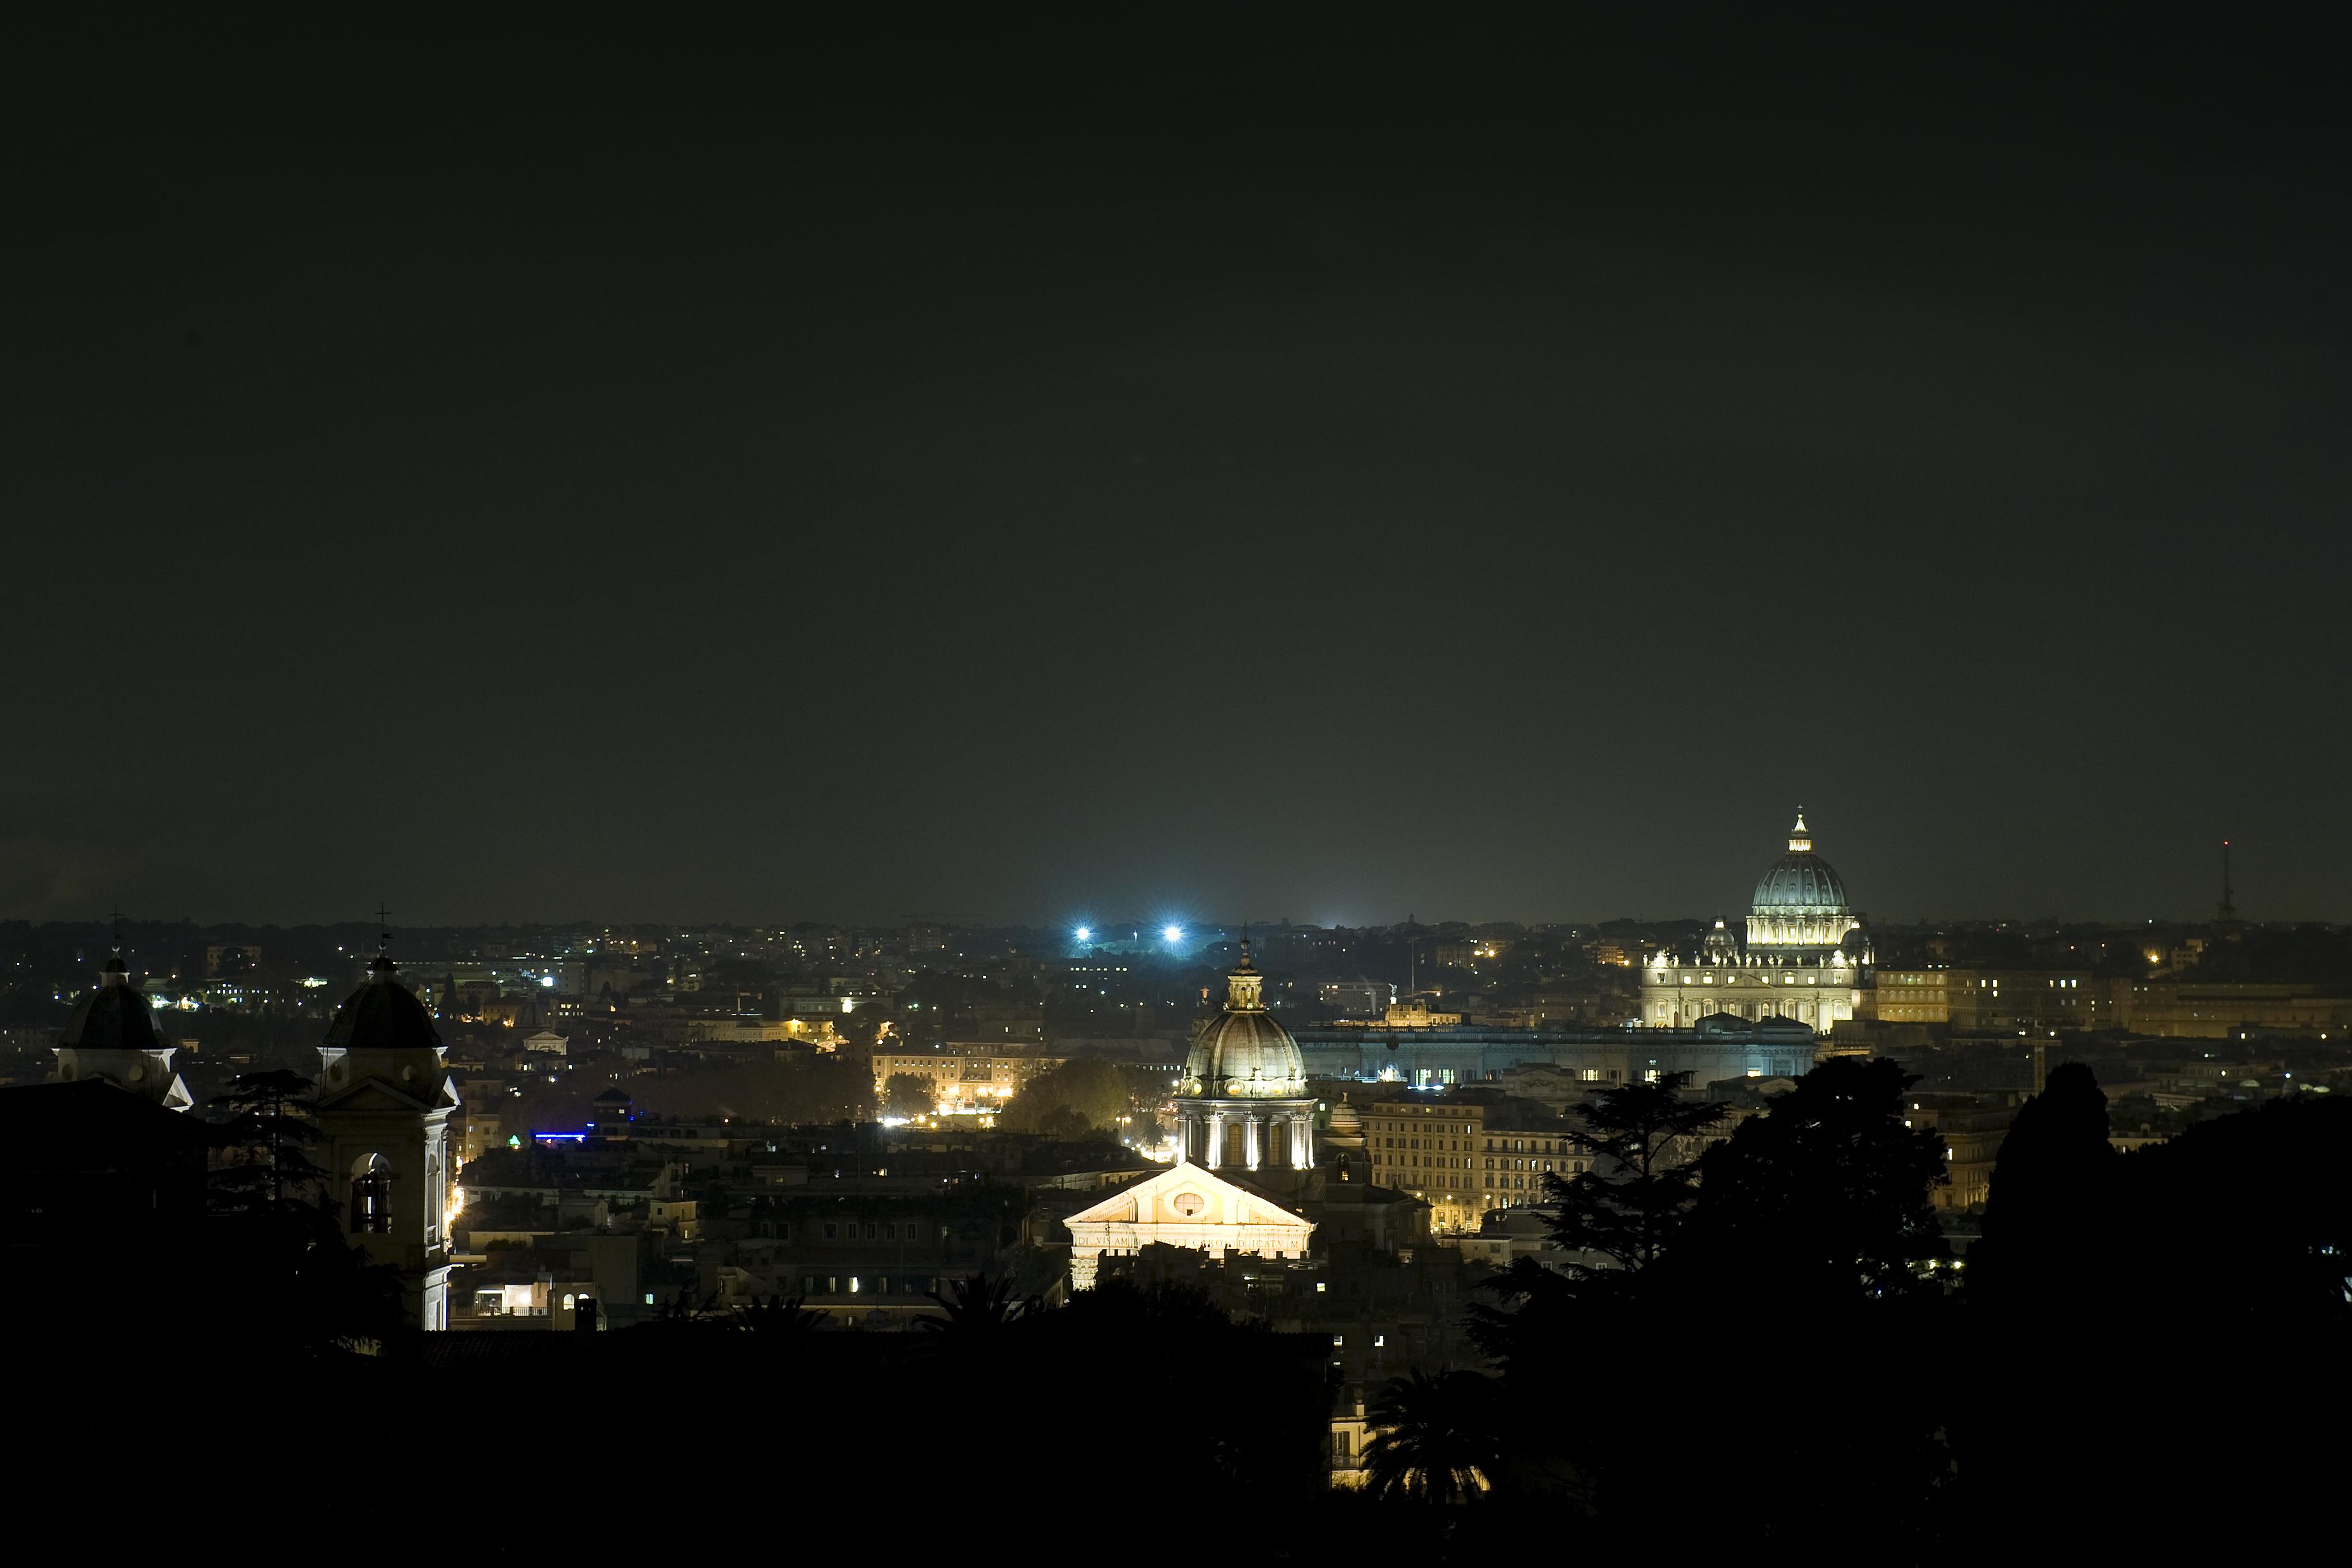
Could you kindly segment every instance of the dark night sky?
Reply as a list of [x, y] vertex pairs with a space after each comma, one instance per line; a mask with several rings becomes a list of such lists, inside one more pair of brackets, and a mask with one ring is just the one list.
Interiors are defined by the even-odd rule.
[[2233, 835], [2249, 917], [2348, 918], [2346, 198], [2337, 40], [2288, 15], [2268, 33], [2149, 35], [2145, 16], [1906, 10], [1900, 24], [1771, 8], [1588, 13], [1572, 32], [1369, 33], [1365, 14], [1297, 12], [1278, 37], [1246, 17], [1170, 13], [1161, 33], [446, 38], [101, 26], [18, 38], [5, 282], [6, 759], [0, 779], [0, 916], [341, 920], [388, 900], [404, 920], [1248, 917], [1327, 921], [1700, 914], [1740, 906], [1797, 802], [1872, 915], [2198, 915], [2213, 899], [2215, 840]]

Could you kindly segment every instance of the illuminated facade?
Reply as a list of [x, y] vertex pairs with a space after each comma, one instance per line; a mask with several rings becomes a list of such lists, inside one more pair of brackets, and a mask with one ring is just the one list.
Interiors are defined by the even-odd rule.
[[874, 1052], [871, 1062], [877, 1101], [884, 1099], [890, 1078], [902, 1075], [921, 1079], [928, 1086], [936, 1114], [992, 1117], [1032, 1077], [1065, 1064], [1065, 1058], [1034, 1055], [1009, 1055], [993, 1050], [988, 1042], [968, 1043], [948, 1042], [929, 1051]]
[[1642, 961], [1641, 1022], [1654, 1028], [1680, 1029], [1718, 1014], [1750, 1020], [1779, 1018], [1805, 1023], [1822, 1036], [1862, 1013], [1873, 957], [1861, 920], [1849, 905], [1841, 878], [1813, 849], [1813, 839], [1800, 810], [1784, 855], [1766, 869], [1756, 887], [1743, 937], [1718, 919], [1696, 952], [1654, 952]]
[[77, 1002], [56, 1050], [58, 1061], [51, 1081], [69, 1082], [98, 1079], [175, 1112], [187, 1110], [192, 1097], [172, 1064], [174, 1051], [157, 1025], [148, 997], [130, 982], [126, 965], [117, 953], [102, 967], [98, 985]]
[[1252, 963], [1249, 941], [1244, 939], [1240, 962], [1228, 976], [1228, 998], [1223, 1012], [1206, 1021], [1192, 1041], [1175, 1095], [1182, 1161], [1208, 1168], [1307, 1170], [1314, 1166], [1314, 1098], [1307, 1093], [1303, 1060], [1297, 1042], [1263, 1005], [1263, 977]]
[[1076, 1290], [1092, 1288], [1102, 1255], [1129, 1256], [1153, 1243], [1203, 1251], [1213, 1260], [1233, 1253], [1294, 1258], [1305, 1258], [1315, 1225], [1265, 1194], [1228, 1181], [1192, 1163], [1182, 1163], [1165, 1172], [1118, 1187], [1102, 1201], [1067, 1217], [1065, 1222], [1072, 1237], [1072, 1286]]
[[364, 983], [341, 1006], [320, 1048], [321, 1064], [313, 1118], [320, 1136], [314, 1157], [325, 1170], [352, 1239], [373, 1263], [392, 1265], [400, 1278], [405, 1308], [413, 1321], [427, 1331], [447, 1328], [446, 1280], [450, 1272], [449, 1194], [454, 1179], [447, 1121], [460, 1102], [444, 1063], [445, 1050], [423, 1004], [400, 979], [394, 963], [380, 952]]
[[1574, 1174], [1586, 1169], [1591, 1156], [1577, 1149], [1564, 1130], [1489, 1125], [1495, 1108], [1474, 1100], [1401, 1099], [1372, 1103], [1364, 1113], [1370, 1181], [1406, 1192], [1432, 1205], [1432, 1224], [1441, 1233], [1477, 1232], [1489, 1211], [1543, 1202], [1545, 1173]]

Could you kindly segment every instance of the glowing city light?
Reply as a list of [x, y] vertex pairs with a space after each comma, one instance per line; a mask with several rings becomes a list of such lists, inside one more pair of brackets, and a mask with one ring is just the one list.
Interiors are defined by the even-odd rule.
[[1076, 940], [1081, 942], [1090, 942], [1092, 933], [1090, 928], [1084, 926], [1078, 926], [1074, 932]]
[[1164, 941], [1171, 944], [1180, 942], [1183, 936], [1183, 929], [1180, 925], [1171, 924], [1163, 928], [1161, 934]]

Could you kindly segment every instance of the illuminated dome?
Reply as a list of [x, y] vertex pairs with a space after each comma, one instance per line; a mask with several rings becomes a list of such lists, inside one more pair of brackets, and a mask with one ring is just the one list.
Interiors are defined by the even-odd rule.
[[1241, 962], [1229, 975], [1229, 997], [1223, 1011], [1206, 1024], [1191, 1046], [1177, 1092], [1183, 1097], [1249, 1100], [1289, 1100], [1306, 1094], [1303, 1058], [1296, 1041], [1263, 1005], [1263, 976], [1254, 968], [1244, 939]]
[[369, 980], [344, 1001], [329, 1028], [324, 1044], [329, 1048], [438, 1048], [442, 1044], [423, 1003], [398, 977], [396, 964], [381, 952], [370, 966]]
[[1813, 851], [1813, 841], [1801, 809], [1788, 840], [1788, 852], [1768, 868], [1757, 884], [1748, 924], [1748, 949], [1751, 955], [1760, 950], [1838, 949], [1861, 923], [1849, 909], [1843, 882], [1828, 862]]
[[110, 958], [102, 968], [99, 985], [84, 994], [71, 1011], [60, 1042], [63, 1047], [96, 1049], [151, 1051], [169, 1048], [171, 1044], [157, 1026], [148, 998], [138, 987], [131, 984], [126, 964], [119, 955]]

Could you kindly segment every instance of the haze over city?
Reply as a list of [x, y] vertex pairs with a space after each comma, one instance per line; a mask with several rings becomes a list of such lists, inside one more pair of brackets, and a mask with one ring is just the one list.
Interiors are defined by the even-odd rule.
[[295, 36], [231, 49], [190, 19], [70, 47], [71, 111], [27, 118], [14, 343], [0, 500], [18, 523], [6, 646], [20, 763], [0, 784], [0, 913], [83, 919], [110, 908], [274, 922], [352, 918], [383, 900], [417, 920], [888, 920], [932, 909], [1042, 923], [1106, 909], [1371, 923], [1420, 914], [1528, 921], [1716, 913], [1739, 892], [1717, 872], [1802, 803], [1892, 916], [2189, 917], [2209, 902], [2215, 846], [2237, 839], [2251, 899], [2273, 918], [2343, 919], [2352, 843], [2335, 603], [2345, 577], [2346, 394], [2331, 100], [2291, 90], [2296, 51], [2249, 44], [2258, 72], [2145, 27], [2127, 53], [2060, 15], [1984, 26], [1672, 11], [1581, 14], [1557, 52], [1275, 28], [1264, 54], [1022, 24], [994, 39], [841, 37], [788, 59], [681, 44], [619, 57], [487, 37], [461, 60], [394, 38], [315, 75]]

